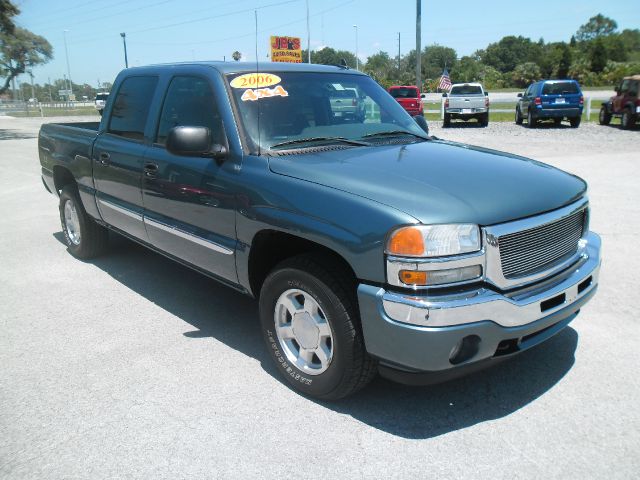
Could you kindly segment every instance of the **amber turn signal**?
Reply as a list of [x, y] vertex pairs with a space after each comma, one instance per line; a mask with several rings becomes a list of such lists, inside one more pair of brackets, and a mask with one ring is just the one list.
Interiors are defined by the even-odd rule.
[[419, 256], [424, 253], [424, 242], [422, 233], [419, 229], [412, 227], [406, 227], [398, 230], [393, 234], [388, 243], [388, 253], [394, 255], [402, 255]]
[[400, 281], [408, 285], [426, 285], [427, 281], [427, 271], [418, 271], [400, 270], [399, 275]]

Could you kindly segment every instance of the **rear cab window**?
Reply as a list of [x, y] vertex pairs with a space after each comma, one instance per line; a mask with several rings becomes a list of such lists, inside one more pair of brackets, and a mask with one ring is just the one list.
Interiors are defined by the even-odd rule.
[[451, 90], [450, 95], [483, 95], [482, 88], [478, 85], [461, 85], [459, 86], [454, 86]]
[[390, 94], [395, 98], [415, 98], [419, 97], [417, 88], [407, 87], [396, 87], [390, 89]]
[[158, 82], [158, 78], [154, 76], [136, 76], [126, 78], [121, 84], [114, 102], [107, 130], [108, 133], [132, 140], [142, 141], [144, 138], [144, 132], [151, 104], [156, 88]]

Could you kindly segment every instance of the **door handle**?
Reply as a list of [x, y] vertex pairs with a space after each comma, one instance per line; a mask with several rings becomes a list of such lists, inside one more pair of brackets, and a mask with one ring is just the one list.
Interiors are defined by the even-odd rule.
[[158, 165], [154, 163], [150, 162], [144, 164], [144, 172], [147, 177], [155, 177], [158, 171]]
[[102, 165], [104, 166], [108, 166], [110, 163], [110, 154], [106, 152], [101, 152], [99, 156], [99, 160]]

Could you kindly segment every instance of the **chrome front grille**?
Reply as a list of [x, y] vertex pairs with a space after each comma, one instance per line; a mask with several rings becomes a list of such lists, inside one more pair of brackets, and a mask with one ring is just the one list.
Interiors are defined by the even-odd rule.
[[576, 254], [578, 247], [578, 243], [584, 232], [586, 221], [587, 210], [584, 208], [569, 215], [536, 227], [502, 235], [498, 237], [498, 243], [502, 273], [507, 280], [530, 275], [549, 269]]

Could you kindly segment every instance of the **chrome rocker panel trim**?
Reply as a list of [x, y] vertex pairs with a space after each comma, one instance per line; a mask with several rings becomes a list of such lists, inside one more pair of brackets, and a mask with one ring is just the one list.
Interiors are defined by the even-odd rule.
[[[585, 240], [585, 246], [576, 264], [566, 271], [546, 280], [539, 286], [534, 285], [508, 294], [503, 294], [484, 288], [458, 294], [425, 296], [389, 292], [385, 292], [382, 297], [383, 308], [387, 316], [396, 321], [407, 324], [429, 327], [441, 327], [467, 324], [488, 320], [505, 327], [522, 326], [545, 317], [568, 306], [587, 295], [597, 287], [601, 260], [600, 256], [601, 240], [597, 234], [590, 231]], [[566, 294], [564, 301], [552, 308], [542, 311], [541, 302]], [[591, 276], [591, 283], [578, 294], [578, 285]]]

